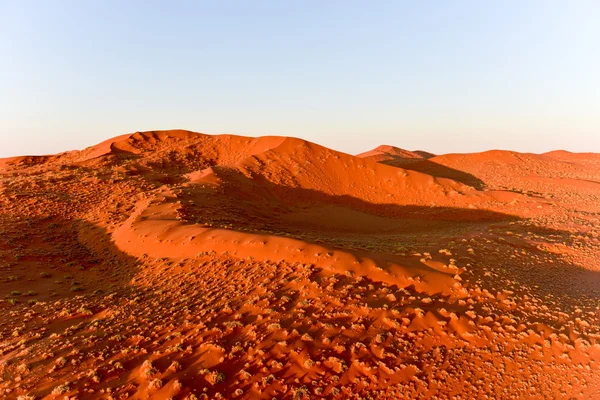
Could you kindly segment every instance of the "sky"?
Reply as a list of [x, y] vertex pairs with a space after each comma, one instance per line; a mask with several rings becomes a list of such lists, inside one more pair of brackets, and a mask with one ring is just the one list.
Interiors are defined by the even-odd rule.
[[28, 154], [46, 154], [83, 148], [127, 132], [178, 128], [207, 133], [230, 133], [253, 136], [272, 135], [296, 136], [353, 154], [385, 144], [440, 153], [463, 152], [503, 149], [538, 153], [555, 149], [600, 152], [600, 0], [516, 0], [272, 1], [36, 0], [0, 0], [0, 157]]

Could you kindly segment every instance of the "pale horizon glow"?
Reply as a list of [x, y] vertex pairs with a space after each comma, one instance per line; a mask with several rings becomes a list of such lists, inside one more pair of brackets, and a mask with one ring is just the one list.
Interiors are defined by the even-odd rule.
[[458, 1], [304, 2], [262, 1], [258, 2], [148, 1], [62, 1], [0, 0], [0, 157], [55, 153], [88, 147], [115, 136], [136, 131], [183, 129], [206, 133], [229, 133], [250, 136], [276, 135], [300, 137], [353, 155], [384, 144], [439, 154], [500, 149], [540, 153], [556, 149], [600, 153], [600, 2], [594, 0]]

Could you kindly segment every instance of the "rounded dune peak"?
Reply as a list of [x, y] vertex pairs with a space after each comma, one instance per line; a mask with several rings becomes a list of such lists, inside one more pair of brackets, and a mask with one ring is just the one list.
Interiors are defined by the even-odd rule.
[[418, 158], [422, 157], [418, 154], [409, 150], [403, 149], [395, 146], [383, 144], [369, 151], [358, 154], [357, 153], [357, 157], [367, 157], [372, 155], [381, 154], [387, 154], [401, 156], [405, 156], [414, 158]]
[[392, 152], [407, 151], [391, 145], [382, 144], [375, 148], [374, 151], [387, 152]]
[[422, 152], [416, 152], [389, 145], [380, 145], [374, 149], [357, 155], [355, 156], [362, 158], [369, 159], [376, 162], [393, 166], [399, 166], [429, 158], [430, 153]]
[[556, 150], [548, 152], [541, 154], [544, 156], [563, 161], [570, 162], [568, 161], [581, 162], [587, 162], [596, 163], [600, 162], [600, 153], [584, 152], [572, 152], [564, 150]]

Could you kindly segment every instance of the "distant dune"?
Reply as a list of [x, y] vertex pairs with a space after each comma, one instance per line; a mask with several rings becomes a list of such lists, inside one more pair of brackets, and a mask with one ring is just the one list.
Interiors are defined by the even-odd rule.
[[357, 155], [357, 157], [363, 158], [389, 165], [400, 166], [403, 164], [431, 158], [435, 156], [434, 154], [422, 151], [411, 151], [388, 145], [381, 145], [374, 149]]

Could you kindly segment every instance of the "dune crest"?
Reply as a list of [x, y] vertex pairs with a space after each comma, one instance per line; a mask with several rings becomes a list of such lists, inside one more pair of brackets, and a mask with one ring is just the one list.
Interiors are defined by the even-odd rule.
[[365, 158], [388, 165], [400, 166], [404, 164], [411, 163], [419, 160], [428, 159], [436, 155], [422, 151], [411, 151], [388, 145], [381, 145], [376, 148], [367, 152], [357, 154], [356, 157]]

